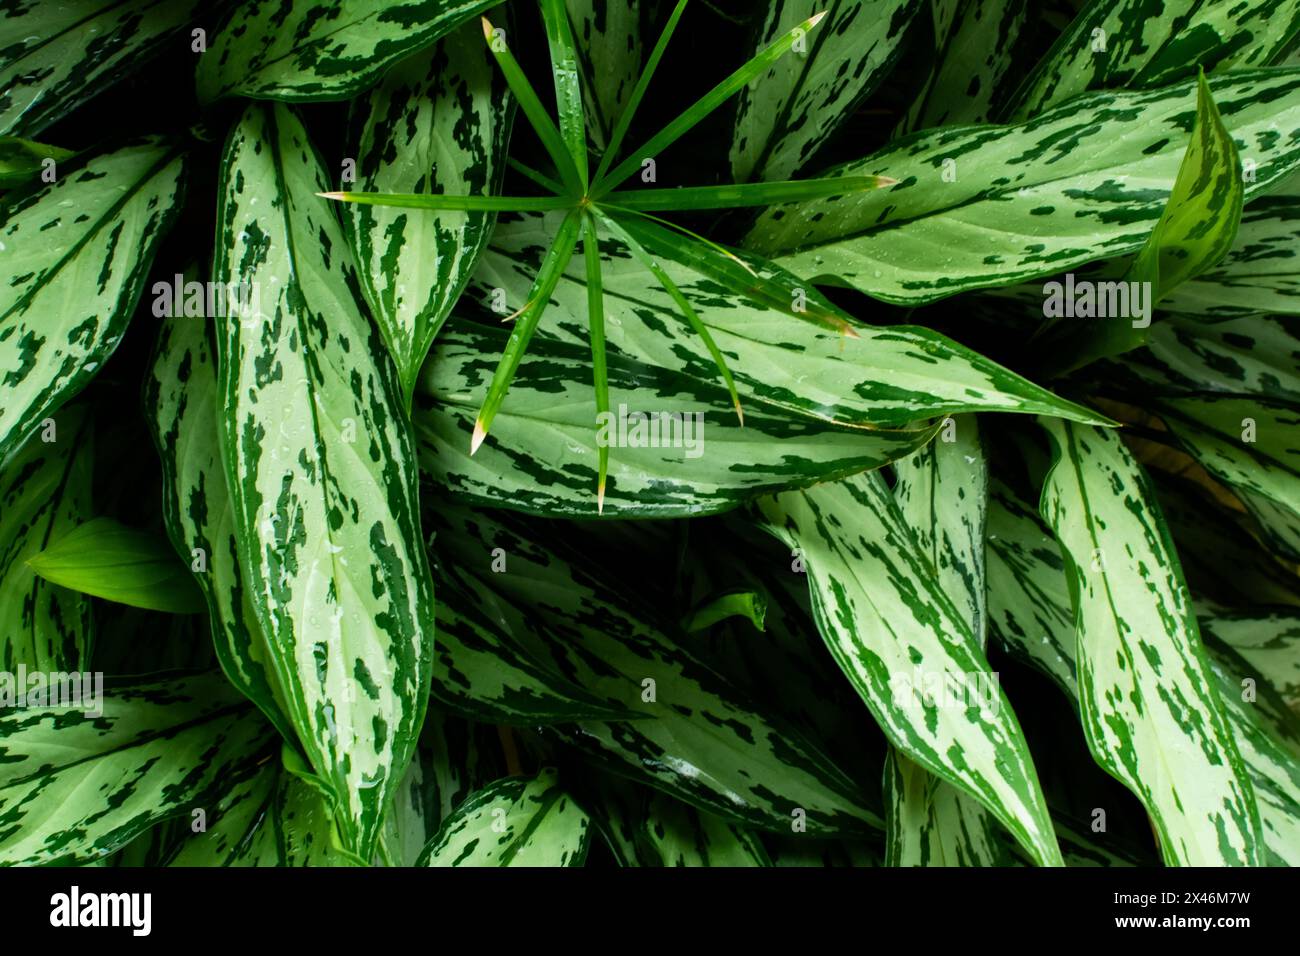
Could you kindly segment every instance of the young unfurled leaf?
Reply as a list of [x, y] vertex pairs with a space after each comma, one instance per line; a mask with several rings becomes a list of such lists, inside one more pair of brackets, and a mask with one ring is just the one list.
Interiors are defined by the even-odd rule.
[[110, 518], [95, 518], [76, 527], [54, 540], [41, 552], [27, 559], [27, 564], [45, 580], [70, 589], [136, 607], [175, 613], [196, 613], [204, 609], [204, 601], [188, 570], [165, 539], [160, 536], [127, 527]]

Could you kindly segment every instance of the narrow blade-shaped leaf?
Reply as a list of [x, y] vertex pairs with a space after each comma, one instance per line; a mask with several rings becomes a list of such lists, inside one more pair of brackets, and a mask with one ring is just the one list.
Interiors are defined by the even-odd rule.
[[471, 454], [477, 450], [486, 436], [514, 378], [532, 337], [549, 304], [550, 297], [576, 246], [582, 216], [572, 210], [565, 217], [545, 257], [529, 292], [526, 304], [513, 327], [476, 418], [470, 448]]
[[588, 187], [587, 135], [578, 55], [565, 0], [541, 0], [541, 10], [550, 53], [561, 135], [577, 172], [584, 195]]
[[593, 179], [598, 183], [602, 180], [615, 159], [660, 61], [684, 11], [688, 0], [677, 0], [652, 51], [646, 61], [626, 102], [612, 126], [612, 131]]
[[827, 197], [842, 196], [892, 185], [896, 182], [877, 176], [859, 176], [823, 179], [664, 189], [614, 191], [605, 196], [602, 203], [633, 210], [698, 210], [771, 205]]
[[790, 50], [796, 43], [801, 41], [826, 16], [823, 11], [808, 18], [782, 35], [717, 85], [601, 178], [593, 187], [596, 196], [603, 195], [619, 185], [640, 168], [643, 158], [657, 156]]
[[482, 23], [484, 37], [520, 107], [544, 146], [565, 185], [574, 196], [584, 195], [586, 191], [573, 158], [563, 137], [547, 113], [537, 94], [511, 52], [502, 32], [495, 28], [484, 16]]

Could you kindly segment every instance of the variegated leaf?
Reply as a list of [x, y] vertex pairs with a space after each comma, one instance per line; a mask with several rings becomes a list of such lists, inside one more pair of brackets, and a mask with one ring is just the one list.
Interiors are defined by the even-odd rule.
[[12, 0], [0, 7], [0, 133], [35, 134], [127, 75], [172, 44], [188, 46], [188, 38], [179, 36], [204, 5], [196, 0], [81, 0], [71, 3], [52, 3], [39, 0]]
[[[740, 265], [725, 273], [712, 267], [713, 260], [686, 260], [661, 227], [628, 219], [620, 224], [653, 254], [699, 315], [730, 366], [747, 421], [765, 405], [784, 416], [870, 429], [910, 426], [919, 419], [974, 410], [1032, 412], [1038, 409], [1073, 419], [1098, 422], [1101, 416], [1060, 398], [931, 330], [906, 326], [873, 327], [858, 325], [806, 283], [761, 259], [747, 256], [745, 260], [765, 281], [759, 286]], [[712, 384], [720, 379], [712, 358], [670, 297], [640, 261], [615, 242], [601, 244], [607, 344], [611, 361], [620, 355]], [[542, 254], [558, 223], [552, 218], [537, 214], [501, 222], [475, 274], [472, 297], [486, 304], [494, 302], [494, 290], [504, 290], [502, 308], [511, 312], [525, 303]], [[574, 263], [558, 283], [531, 349], [550, 337], [589, 349], [587, 291], [581, 265]]]
[[1148, 478], [1113, 431], [1043, 419], [1053, 444], [1055, 463], [1044, 483], [1042, 514], [1062, 545], [1074, 606], [1080, 708], [1089, 747], [1100, 765], [1136, 794], [1152, 816], [1165, 861], [1172, 865], [1259, 865], [1264, 854], [1259, 817], [1250, 780], [1213, 685], [1179, 563]]
[[273, 757], [256, 775], [236, 785], [219, 804], [205, 831], [192, 834], [166, 864], [183, 867], [243, 866], [352, 866], [355, 862], [333, 846], [332, 839], [333, 817], [321, 794], [312, 787], [280, 766], [278, 758]]
[[197, 85], [200, 98], [209, 101], [232, 95], [288, 101], [342, 100], [372, 85], [393, 63], [429, 45], [496, 4], [499, 0], [398, 0], [378, 5], [368, 0], [338, 0], [322, 5], [280, 0], [249, 0], [238, 5], [198, 62]]
[[1281, 188], [1257, 198], [1244, 208], [1235, 243], [1222, 262], [1173, 291], [1161, 304], [1169, 312], [1216, 318], [1258, 313], [1300, 314], [1300, 261], [1296, 250], [1300, 240], [1300, 181], [1292, 178]]
[[608, 144], [615, 125], [635, 86], [643, 66], [645, 38], [654, 36], [650, 14], [656, 4], [639, 0], [626, 0], [620, 3], [609, 3], [605, 0], [566, 0], [565, 5], [568, 11], [577, 47], [588, 137], [596, 151], [603, 153]]
[[873, 430], [847, 428], [761, 406], [748, 411], [742, 428], [715, 369], [689, 376], [623, 355], [611, 355], [608, 364], [612, 419], [598, 424], [591, 388], [590, 354], [588, 348], [538, 336], [531, 345], [485, 443], [471, 456], [470, 439], [481, 398], [507, 336], [503, 333], [461, 321], [439, 340], [425, 369], [414, 416], [423, 470], [439, 485], [472, 502], [511, 508], [549, 516], [596, 517], [598, 442], [612, 446], [603, 510], [608, 515], [663, 517], [705, 514], [730, 509], [765, 491], [801, 486], [877, 467], [911, 452], [934, 434], [934, 427], [924, 422]]
[[620, 865], [627, 867], [759, 867], [772, 865], [767, 852], [755, 833], [710, 813], [695, 808], [657, 792], [608, 775], [594, 775], [587, 788], [593, 791], [586, 803], [600, 832]]
[[1146, 350], [1125, 356], [1124, 369], [1141, 380], [1135, 386], [1136, 395], [1161, 394], [1196, 393], [1253, 394], [1269, 399], [1300, 405], [1300, 338], [1292, 324], [1279, 317], [1257, 316], [1236, 317], [1210, 323], [1175, 315], [1163, 315], [1151, 328]]
[[1017, 44], [1028, 19], [1029, 0], [930, 0], [929, 6], [934, 23], [935, 57], [924, 86], [896, 132], [900, 134], [938, 126], [985, 122], [997, 111], [1008, 94], [1008, 84], [1019, 81], [1013, 71], [1016, 61]]
[[[1270, 605], [1300, 607], [1300, 572], [1260, 546], [1247, 515], [1228, 506], [1197, 482], [1162, 473], [1157, 488], [1159, 502], [1177, 547], [1188, 584], [1198, 596], [1216, 605], [1230, 607]], [[1223, 574], [1222, 567], [1234, 568], [1232, 575]]]
[[[400, 193], [488, 194], [499, 191], [514, 104], [489, 51], [478, 23], [471, 23], [440, 41], [433, 49], [401, 62], [366, 98], [356, 101], [355, 110], [363, 124], [356, 149], [357, 179], [355, 190]], [[348, 203], [344, 207], [365, 295], [397, 367], [408, 409], [419, 369], [434, 339], [469, 279], [479, 254], [488, 242], [496, 216], [483, 212], [431, 211]]]
[[1286, 557], [1300, 561], [1300, 450], [1295, 441], [1300, 420], [1300, 406], [1254, 395], [1206, 397], [1188, 396], [1158, 398], [1150, 407], [1160, 415], [1181, 446], [1209, 472], [1234, 489], [1259, 522], [1261, 530]]
[[88, 517], [90, 507], [93, 428], [90, 413], [84, 405], [67, 406], [34, 433], [0, 472], [0, 670], [13, 673], [20, 664], [35, 671], [58, 672], [83, 669], [90, 655], [92, 630], [91, 606], [88, 596], [47, 582], [28, 567], [26, 561]]
[[253, 774], [272, 733], [260, 716], [219, 675], [172, 679], [152, 679], [133, 684], [105, 684], [97, 715], [93, 693], [83, 684], [82, 699], [65, 704], [0, 709], [0, 864], [64, 864], [89, 861], [108, 855], [160, 820], [211, 804], [225, 791]]
[[223, 459], [229, 483], [241, 569], [297, 734], [313, 766], [337, 795], [344, 848], [367, 860], [375, 849], [382, 814], [407, 767], [426, 706], [431, 668], [434, 612], [432, 585], [420, 532], [413, 447], [395, 380], [376, 329], [357, 309], [355, 277], [341, 227], [323, 198], [324, 174], [300, 123], [287, 108], [254, 106], [231, 133], [222, 161], [215, 281], [248, 290], [250, 307], [224, 318], [217, 349]]
[[1295, 866], [1300, 860], [1300, 719], [1259, 671], [1229, 647], [1207, 639], [1206, 653], [1218, 684], [1219, 694], [1254, 784], [1266, 844], [1273, 858], [1269, 863]]
[[893, 66], [911, 20], [924, 6], [922, 0], [829, 0], [780, 0], [769, 5], [753, 49], [760, 51], [817, 13], [826, 13], [826, 19], [745, 88], [738, 95], [737, 115], [730, 155], [731, 168], [736, 181], [784, 180], [808, 164], [820, 147], [859, 102], [873, 90]]
[[1036, 502], [1025, 501], [1003, 482], [995, 480], [990, 487], [986, 550], [989, 624], [991, 634], [1001, 646], [1038, 667], [1071, 697], [1077, 696], [1077, 680], [1075, 670], [1075, 630], [1068, 585], [1059, 545], [1037, 511]]
[[[808, 737], [770, 708], [761, 709], [691, 650], [691, 640], [659, 621], [665, 610], [610, 579], [609, 572], [561, 543], [549, 527], [511, 514], [465, 513], [439, 508], [434, 528], [441, 561], [474, 571], [498, 598], [491, 610], [515, 633], [528, 635], [536, 653], [548, 655], [551, 667], [613, 710], [635, 712], [639, 719], [550, 725], [545, 734], [579, 749], [593, 764], [639, 780], [742, 825], [789, 832], [794, 811], [802, 810], [809, 837], [864, 833], [883, 824], [866, 790]], [[504, 557], [505, 573], [491, 572], [493, 557]]]
[[385, 817], [380, 856], [390, 866], [414, 866], [424, 848], [455, 809], [472, 794], [504, 775], [506, 771], [501, 758], [502, 744], [494, 728], [431, 711], [427, 716], [416, 753]]
[[828, 647], [894, 746], [923, 767], [982, 803], [1043, 865], [1060, 865], [1061, 859], [1036, 774], [1017, 720], [968, 622], [937, 580], [928, 556], [914, 538], [882, 477], [868, 474], [758, 502], [768, 529], [800, 554], [807, 568], [816, 620]]
[[216, 363], [205, 320], [194, 316], [163, 317], [151, 372], [145, 383], [145, 405], [161, 460], [163, 480], [162, 513], [172, 544], [194, 575], [207, 604], [216, 657], [228, 679], [266, 714], [287, 741], [296, 739], [282, 691], [240, 568], [233, 509], [219, 443], [222, 402], [218, 394]]
[[1254, 668], [1293, 710], [1300, 714], [1300, 614], [1289, 611], [1272, 611], [1224, 613], [1201, 617], [1199, 621], [1202, 633], [1217, 640], [1231, 649]]
[[[807, 280], [847, 285], [887, 302], [918, 305], [961, 292], [1052, 275], [1094, 260], [1136, 253], [1159, 220], [1183, 158], [1195, 118], [1196, 82], [1151, 91], [1092, 93], [1020, 125], [956, 127], [918, 134], [863, 160], [835, 168], [833, 175], [879, 174], [900, 180], [896, 186], [855, 195], [789, 204], [766, 211], [745, 240], [746, 246]], [[1232, 73], [1208, 81], [1216, 105], [1243, 159], [1254, 163], [1255, 181], [1244, 184], [1247, 198], [1262, 193], [1300, 164], [1300, 70], [1269, 69]]]
[[431, 554], [439, 596], [437, 611], [437, 640], [432, 696], [439, 707], [481, 721], [534, 727], [542, 724], [583, 720], [619, 720], [640, 716], [634, 711], [592, 695], [573, 682], [567, 666], [557, 666], [552, 653], [496, 595], [488, 584], [487, 573], [509, 573], [509, 555], [505, 552], [484, 554], [473, 572], [459, 561], [441, 561]]
[[1159, 87], [1192, 76], [1197, 70], [1238, 69], [1268, 65], [1300, 27], [1300, 3], [1295, 0], [1255, 0], [1246, 4], [1235, 0], [1093, 0], [1079, 14], [1018, 92], [1012, 116], [1024, 119], [1090, 90], [1125, 87], [1131, 89]]
[[886, 762], [884, 792], [888, 817], [886, 865], [895, 867], [978, 866], [1008, 865], [1009, 857], [996, 820], [979, 802], [925, 769], [892, 747]]
[[[950, 598], [980, 648], [986, 645], [986, 609], [984, 544], [988, 491], [987, 466], [974, 415], [946, 419], [941, 425], [938, 438], [916, 454], [897, 463], [894, 495], [903, 517], [935, 575], [936, 582]], [[888, 826], [886, 847], [889, 865], [997, 865], [1006, 853], [999, 845], [999, 828], [994, 817], [976, 800], [891, 747], [884, 775]]]
[[153, 254], [179, 206], [183, 163], [178, 151], [150, 140], [64, 164], [55, 183], [25, 194], [4, 209], [0, 231], [0, 273], [11, 278], [0, 287], [0, 464], [54, 410], [83, 387], [116, 348], [142, 289]]
[[440, 867], [469, 866], [581, 866], [585, 861], [590, 839], [590, 818], [560, 786], [555, 771], [547, 769], [533, 778], [507, 777], [479, 791], [452, 814], [424, 850], [416, 865]]

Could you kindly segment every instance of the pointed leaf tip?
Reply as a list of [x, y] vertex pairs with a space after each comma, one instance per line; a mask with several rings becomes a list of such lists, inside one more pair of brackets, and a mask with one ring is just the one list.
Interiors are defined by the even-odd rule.
[[492, 39], [494, 29], [491, 23], [486, 16], [481, 16], [481, 22], [485, 38], [489, 43]]
[[479, 449], [486, 436], [486, 430], [481, 419], [476, 421], [471, 441], [471, 457]]
[[807, 28], [811, 29], [817, 26], [826, 15], [828, 11], [823, 10], [810, 18], [807, 22]]
[[598, 515], [603, 515], [603, 506], [605, 498], [605, 482], [602, 480], [598, 485]]

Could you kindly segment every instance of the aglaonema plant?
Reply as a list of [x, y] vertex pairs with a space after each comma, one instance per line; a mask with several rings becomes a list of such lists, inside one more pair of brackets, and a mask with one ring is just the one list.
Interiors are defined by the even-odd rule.
[[[617, 0], [240, 0], [93, 0], [0, 8], [0, 865], [243, 866], [1300, 866], [1300, 187], [1300, 0], [1091, 0], [1081, 3], [772, 0], [768, 5]], [[520, 67], [549, 58], [553, 91], [532, 87]]]
[[[614, 161], [688, 1], [677, 0], [595, 167], [591, 170], [577, 50], [564, 0], [542, 0], [541, 9], [548, 39], [559, 123], [557, 127], [509, 49], [503, 32], [482, 17], [483, 36], [524, 113], [554, 166], [558, 180], [515, 160], [512, 165], [551, 195], [535, 197], [514, 196], [329, 192], [319, 195], [348, 202], [422, 209], [492, 212], [565, 212], [525, 304], [507, 319], [515, 324], [474, 424], [471, 455], [485, 440], [554, 291], [580, 242], [584, 251], [589, 307], [588, 315], [597, 422], [610, 412], [599, 243], [602, 229], [617, 239], [655, 276], [706, 345], [731, 398], [738, 419], [743, 426], [743, 409], [727, 362], [695, 309], [648, 249], [623, 226], [627, 217], [638, 216], [673, 226], [651, 213], [770, 206], [796, 201], [841, 196], [894, 184], [895, 180], [875, 175], [664, 189], [620, 189], [645, 163], [661, 153], [763, 73], [820, 24], [826, 12], [813, 15], [762, 50], [615, 165]], [[687, 254], [725, 257], [747, 271], [757, 285], [764, 281], [734, 253], [678, 225], [678, 242], [693, 248]], [[603, 512], [609, 451], [607, 442], [598, 445], [597, 509]]]

